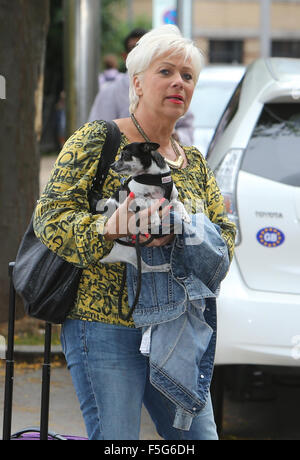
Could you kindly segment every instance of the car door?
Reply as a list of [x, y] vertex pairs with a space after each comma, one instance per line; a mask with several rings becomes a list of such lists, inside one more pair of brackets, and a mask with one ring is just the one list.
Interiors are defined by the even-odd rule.
[[292, 103], [280, 104], [266, 104], [251, 137], [243, 158], [237, 184], [237, 201], [241, 239], [241, 243], [236, 249], [236, 258], [243, 277], [248, 287], [259, 290], [299, 294], [300, 290], [300, 104]]

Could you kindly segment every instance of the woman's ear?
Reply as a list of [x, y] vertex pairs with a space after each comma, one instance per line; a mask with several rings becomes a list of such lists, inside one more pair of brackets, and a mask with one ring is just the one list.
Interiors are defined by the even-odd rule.
[[142, 96], [143, 93], [142, 88], [140, 76], [136, 75], [133, 78], [133, 82], [135, 90], [137, 96]]

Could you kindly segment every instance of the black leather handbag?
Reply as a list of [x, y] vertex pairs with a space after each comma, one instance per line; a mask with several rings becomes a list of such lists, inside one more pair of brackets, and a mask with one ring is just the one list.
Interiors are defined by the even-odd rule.
[[[13, 282], [16, 291], [23, 300], [25, 311], [29, 316], [52, 323], [59, 324], [63, 323], [68, 314], [73, 307], [76, 297], [82, 269], [64, 260], [44, 245], [35, 235], [33, 228], [33, 215], [31, 221], [22, 239], [17, 255], [13, 271]], [[89, 194], [90, 212], [95, 215], [97, 203], [101, 198], [103, 184], [108, 173], [110, 166], [114, 160], [120, 144], [120, 132], [118, 126], [113, 122], [107, 122], [107, 134], [96, 174]]]

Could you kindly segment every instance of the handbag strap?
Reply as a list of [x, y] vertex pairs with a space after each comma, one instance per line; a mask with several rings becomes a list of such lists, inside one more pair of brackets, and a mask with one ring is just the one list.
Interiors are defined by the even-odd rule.
[[109, 169], [112, 163], [114, 162], [116, 154], [120, 145], [121, 139], [121, 134], [119, 128], [115, 122], [111, 121], [112, 122], [106, 122], [107, 128], [107, 132], [105, 141], [102, 148], [102, 151], [98, 166], [96, 175], [93, 181], [92, 188], [96, 190], [101, 193], [103, 186], [105, 180], [108, 174]]

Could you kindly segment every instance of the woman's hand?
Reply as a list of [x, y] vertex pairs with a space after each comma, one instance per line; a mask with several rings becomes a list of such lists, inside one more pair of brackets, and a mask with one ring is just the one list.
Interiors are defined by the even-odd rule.
[[120, 206], [116, 210], [113, 214], [108, 220], [104, 228], [104, 239], [111, 241], [119, 238], [126, 237], [129, 233], [128, 229], [130, 221], [134, 215], [134, 212], [129, 211], [129, 207], [134, 198], [134, 194], [131, 192]]
[[[159, 211], [160, 218], [162, 219], [167, 216], [170, 211], [170, 206], [165, 206], [161, 211], [160, 209], [165, 199], [157, 200], [153, 200], [153, 203], [148, 207], [137, 213], [130, 211], [130, 206], [136, 196], [131, 192], [124, 201], [117, 209], [107, 222], [104, 229], [104, 239], [111, 241], [123, 237], [135, 235], [137, 232], [140, 233], [140, 242], [145, 242], [149, 238], [148, 234], [150, 226], [151, 215]], [[149, 247], [154, 246], [161, 246], [167, 244], [173, 239], [174, 235], [168, 234], [149, 243]], [[137, 218], [138, 220], [138, 226], [137, 223]]]
[[[171, 242], [174, 238], [174, 234], [169, 234], [158, 238], [156, 238], [146, 245], [148, 247], [156, 247], [163, 246]], [[145, 242], [150, 238], [142, 235], [141, 235], [139, 240], [141, 244]]]

